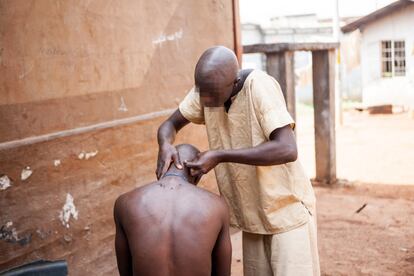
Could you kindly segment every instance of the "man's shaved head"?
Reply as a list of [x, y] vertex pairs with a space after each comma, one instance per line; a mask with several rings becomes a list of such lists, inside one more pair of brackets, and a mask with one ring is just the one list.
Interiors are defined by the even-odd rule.
[[[198, 157], [198, 155], [200, 152], [197, 148], [189, 144], [182, 144], [175, 146], [177, 150], [181, 160], [186, 161], [194, 160], [194, 159]], [[190, 172], [190, 169], [184, 165], [184, 169], [178, 169], [172, 164], [171, 164], [167, 172], [173, 172], [173, 173], [181, 175], [186, 178], [188, 182], [196, 185], [199, 181], [202, 175], [198, 176], [192, 176]]]
[[237, 81], [239, 69], [239, 66], [237, 58], [233, 51], [223, 46], [216, 46], [206, 50], [201, 56], [198, 61], [195, 70], [195, 84], [202, 96], [206, 99], [206, 97], [213, 97], [213, 99], [209, 98], [207, 103], [214, 106], [221, 105], [230, 97], [234, 86]]
[[196, 84], [203, 83], [207, 81], [212, 78], [222, 79], [226, 78], [231, 81], [236, 79], [239, 67], [238, 63], [237, 58], [233, 51], [223, 46], [216, 46], [208, 49], [202, 54], [197, 63], [195, 70], [195, 80]]
[[200, 152], [197, 148], [192, 145], [188, 144], [179, 144], [181, 145], [177, 145], [176, 148], [180, 157], [181, 160], [191, 160], [195, 159]]

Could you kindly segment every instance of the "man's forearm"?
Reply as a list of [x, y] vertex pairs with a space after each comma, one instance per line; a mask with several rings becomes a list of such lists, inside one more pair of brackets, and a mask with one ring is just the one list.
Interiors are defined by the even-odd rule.
[[158, 130], [157, 137], [159, 146], [161, 147], [166, 144], [171, 145], [174, 143], [175, 137], [178, 131], [190, 122], [182, 115], [178, 109], [163, 123], [162, 123]]
[[278, 165], [287, 163], [295, 161], [297, 158], [297, 149], [295, 144], [289, 144], [281, 143], [277, 141], [269, 141], [255, 147], [242, 149], [230, 150], [220, 150], [216, 152], [219, 163], [226, 162], [239, 163], [251, 165], [263, 166]]
[[173, 123], [168, 120], [167, 120], [159, 127], [157, 137], [159, 146], [161, 147], [165, 144], [167, 143], [169, 144], [173, 144], [175, 139], [176, 134], [176, 130]]

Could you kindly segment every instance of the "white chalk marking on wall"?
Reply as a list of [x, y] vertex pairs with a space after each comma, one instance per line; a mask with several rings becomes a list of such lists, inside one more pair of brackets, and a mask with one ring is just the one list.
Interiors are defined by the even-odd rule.
[[33, 172], [29, 166], [28, 166], [22, 170], [21, 175], [21, 180], [24, 181], [28, 179], [32, 174]]
[[67, 192], [66, 201], [62, 209], [59, 213], [59, 218], [62, 223], [62, 225], [68, 228], [70, 227], [69, 223], [71, 216], [76, 220], [78, 219], [78, 210], [77, 212], [76, 207], [74, 204], [74, 200], [71, 194]]
[[78, 156], [78, 159], [82, 160], [83, 159], [87, 160], [97, 155], [98, 154], [98, 150], [97, 150], [90, 152], [86, 152], [82, 151]]
[[165, 42], [170, 41], [174, 41], [182, 38], [183, 36], [183, 31], [181, 28], [180, 30], [168, 35], [164, 34], [162, 34], [154, 40], [152, 41], [153, 45], [159, 45]]
[[121, 103], [118, 109], [119, 111], [123, 112], [127, 112], [128, 110], [127, 106], [126, 105], [123, 97], [121, 95], [120, 101], [121, 99]]
[[10, 187], [11, 187], [11, 182], [10, 178], [6, 175], [4, 175], [0, 177], [0, 190], [5, 190]]
[[35, 65], [32, 65], [22, 73], [19, 75], [19, 79], [22, 79], [26, 77], [32, 70], [34, 66]]
[[54, 166], [57, 167], [61, 165], [61, 160], [57, 159], [55, 160], [54, 161]]
[[98, 154], [98, 150], [91, 152], [85, 154], [85, 159], [87, 160], [97, 155]]

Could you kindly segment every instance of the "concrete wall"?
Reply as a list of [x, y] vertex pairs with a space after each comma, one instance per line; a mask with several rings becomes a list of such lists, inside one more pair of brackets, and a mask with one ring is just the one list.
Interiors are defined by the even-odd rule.
[[[411, 5], [406, 8], [387, 16], [368, 25], [362, 29], [361, 61], [362, 73], [363, 97], [364, 105], [391, 104], [402, 105], [414, 107], [414, 33], [413, 29], [414, 23], [414, 5]], [[406, 70], [406, 76], [402, 77], [383, 78], [381, 75], [381, 40], [405, 40]]]
[[[248, 45], [262, 43], [264, 42], [264, 35], [261, 28], [259, 24], [242, 24], [242, 32], [241, 37], [242, 41], [242, 45]], [[265, 68], [264, 63], [265, 65], [265, 55], [258, 53], [253, 54], [243, 54], [242, 59], [242, 68], [250, 68], [264, 70]]]
[[[71, 275], [114, 275], [116, 269], [113, 242], [114, 228], [112, 218], [113, 202], [119, 194], [155, 179], [156, 146], [156, 131], [165, 116], [157, 117], [154, 112], [168, 113], [184, 96], [193, 83], [193, 70], [198, 57], [209, 46], [220, 44], [233, 48], [233, 4], [231, 0], [191, 1], [98, 1], [0, 0], [0, 256], [0, 270], [38, 259], [67, 259]], [[199, 126], [191, 126], [178, 136], [179, 141], [193, 143], [203, 150], [207, 149], [205, 130]], [[215, 190], [213, 175], [208, 175], [203, 185]], [[119, 122], [127, 122], [130, 117], [135, 123], [117, 126]], [[92, 130], [93, 126], [110, 128]], [[63, 133], [62, 138], [50, 139]]]

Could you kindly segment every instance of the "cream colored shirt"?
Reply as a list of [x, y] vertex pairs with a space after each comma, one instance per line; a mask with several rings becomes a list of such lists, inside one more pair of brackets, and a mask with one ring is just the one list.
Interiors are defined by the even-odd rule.
[[[232, 163], [222, 163], [216, 166], [215, 173], [220, 192], [226, 200], [230, 208], [231, 225], [247, 232], [262, 234], [272, 234], [284, 232], [298, 227], [308, 222], [309, 212], [313, 213], [315, 208], [315, 196], [309, 179], [305, 173], [299, 161], [273, 166], [257, 166]], [[193, 88], [179, 105], [179, 110], [185, 118], [194, 123], [206, 125], [210, 149], [214, 150], [225, 149], [237, 149], [254, 147], [269, 140], [269, 136], [273, 130], [289, 125], [294, 126], [294, 122], [287, 110], [281, 88], [276, 80], [264, 72], [255, 69], [248, 76], [241, 91], [236, 95], [228, 112], [222, 107], [201, 107], [199, 95]]]

